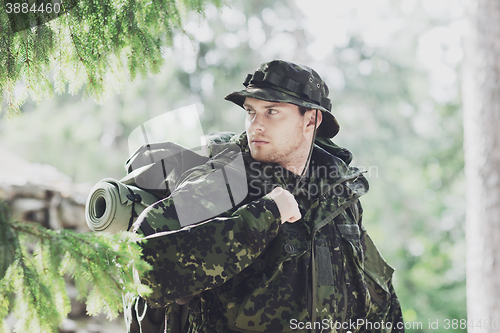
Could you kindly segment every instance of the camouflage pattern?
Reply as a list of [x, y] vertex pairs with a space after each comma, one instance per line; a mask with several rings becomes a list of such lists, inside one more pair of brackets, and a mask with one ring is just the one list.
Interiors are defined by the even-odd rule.
[[[404, 332], [396, 326], [403, 324], [400, 306], [391, 282], [393, 270], [384, 260], [362, 226], [362, 208], [357, 199], [368, 191], [368, 183], [359, 170], [348, 166], [352, 155], [325, 139], [317, 140], [307, 174], [301, 182], [295, 196], [303, 217], [298, 222], [282, 224], [277, 206], [267, 195], [275, 185], [291, 190], [297, 182], [297, 176], [274, 164], [256, 162], [250, 155], [245, 133], [232, 137], [230, 141], [211, 145], [211, 161], [229, 162], [236, 152], [235, 144], [243, 154], [247, 169], [248, 195], [240, 205], [215, 218], [177, 230], [171, 229], [177, 217], [171, 196], [147, 208], [137, 219], [135, 230], [146, 224], [154, 231], [143, 246], [143, 257], [154, 267], [149, 275], [142, 277], [142, 281], [154, 290], [147, 300], [150, 306], [171, 310], [177, 302], [189, 302], [189, 332]], [[217, 200], [217, 192], [227, 189], [214, 188], [202, 181], [204, 176], [213, 172], [216, 164], [210, 161], [183, 174], [182, 180], [172, 194], [185, 186], [199, 186], [200, 193], [211, 190], [213, 201]], [[204, 205], [210, 207], [210, 202], [198, 203], [195, 193], [191, 204], [194, 210]]]
[[246, 89], [229, 94], [224, 98], [242, 107], [246, 97], [250, 97], [271, 102], [280, 102], [289, 103], [304, 107], [308, 109], [317, 109], [322, 111], [323, 115], [323, 120], [318, 129], [317, 137], [333, 138], [338, 132], [340, 127], [337, 121], [331, 112], [332, 103], [328, 97], [329, 91], [328, 87], [316, 71], [306, 66], [293, 63], [281, 60], [275, 60], [263, 64], [252, 74], [249, 73], [244, 83]]

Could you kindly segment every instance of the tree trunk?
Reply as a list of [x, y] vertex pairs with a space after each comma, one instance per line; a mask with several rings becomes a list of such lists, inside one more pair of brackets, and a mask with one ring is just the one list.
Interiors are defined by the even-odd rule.
[[500, 332], [500, 0], [468, 0], [466, 11], [469, 25], [465, 40], [465, 54], [463, 84], [464, 108], [464, 142], [467, 203], [466, 220], [467, 254], [467, 301], [469, 332]]

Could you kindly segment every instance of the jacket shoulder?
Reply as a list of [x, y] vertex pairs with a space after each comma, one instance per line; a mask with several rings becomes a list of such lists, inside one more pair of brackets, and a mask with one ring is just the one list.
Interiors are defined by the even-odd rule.
[[347, 149], [339, 146], [329, 139], [327, 138], [317, 137], [315, 140], [315, 144], [325, 150], [329, 153], [339, 158], [345, 162], [347, 166], [351, 163], [353, 156], [351, 152]]

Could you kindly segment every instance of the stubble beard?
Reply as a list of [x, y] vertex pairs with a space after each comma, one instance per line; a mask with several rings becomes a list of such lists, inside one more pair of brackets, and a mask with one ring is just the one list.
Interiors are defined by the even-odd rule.
[[[286, 168], [295, 165], [300, 158], [304, 155], [304, 144], [305, 138], [301, 135], [297, 134], [290, 137], [290, 140], [284, 141], [285, 144], [280, 147], [274, 146], [274, 141], [272, 147], [254, 147], [252, 150], [252, 146], [250, 143], [250, 149], [251, 155], [256, 161], [264, 163], [274, 163]], [[296, 126], [298, 127], [290, 133], [300, 133], [300, 126]], [[295, 173], [302, 171], [300, 170], [289, 170]], [[286, 143], [290, 144], [285, 145]]]

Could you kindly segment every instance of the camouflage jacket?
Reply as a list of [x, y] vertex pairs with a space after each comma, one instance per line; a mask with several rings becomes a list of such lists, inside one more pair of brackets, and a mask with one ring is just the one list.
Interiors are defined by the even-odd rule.
[[[291, 190], [296, 186], [298, 177], [277, 165], [257, 162], [251, 158], [245, 133], [231, 137], [228, 143], [219, 139], [217, 144], [211, 145], [211, 159], [204, 164], [193, 168], [184, 173], [169, 196], [146, 209], [139, 217], [135, 227], [150, 231], [143, 249], [144, 258], [154, 266], [151, 273], [141, 279], [154, 291], [146, 300], [153, 307], [168, 307], [178, 300], [190, 299], [189, 332], [400, 332], [404, 331], [400, 306], [391, 282], [393, 270], [381, 256], [362, 225], [362, 209], [357, 199], [368, 191], [368, 183], [359, 170], [348, 165], [352, 157], [349, 152], [336, 146], [328, 139], [317, 139], [306, 175], [298, 185], [294, 193], [303, 217], [298, 222], [281, 224], [280, 214], [274, 201], [265, 195], [278, 185]], [[207, 176], [217, 171], [217, 161], [226, 166], [237, 154], [241, 154], [245, 162], [248, 192], [244, 200], [225, 212], [200, 223], [179, 228], [178, 220], [179, 200], [176, 209], [173, 201], [176, 196], [181, 197], [184, 190], [190, 189], [190, 198], [184, 197], [184, 204], [192, 210], [209, 210], [226, 189], [207, 184]], [[198, 198], [198, 193], [208, 194]]]

